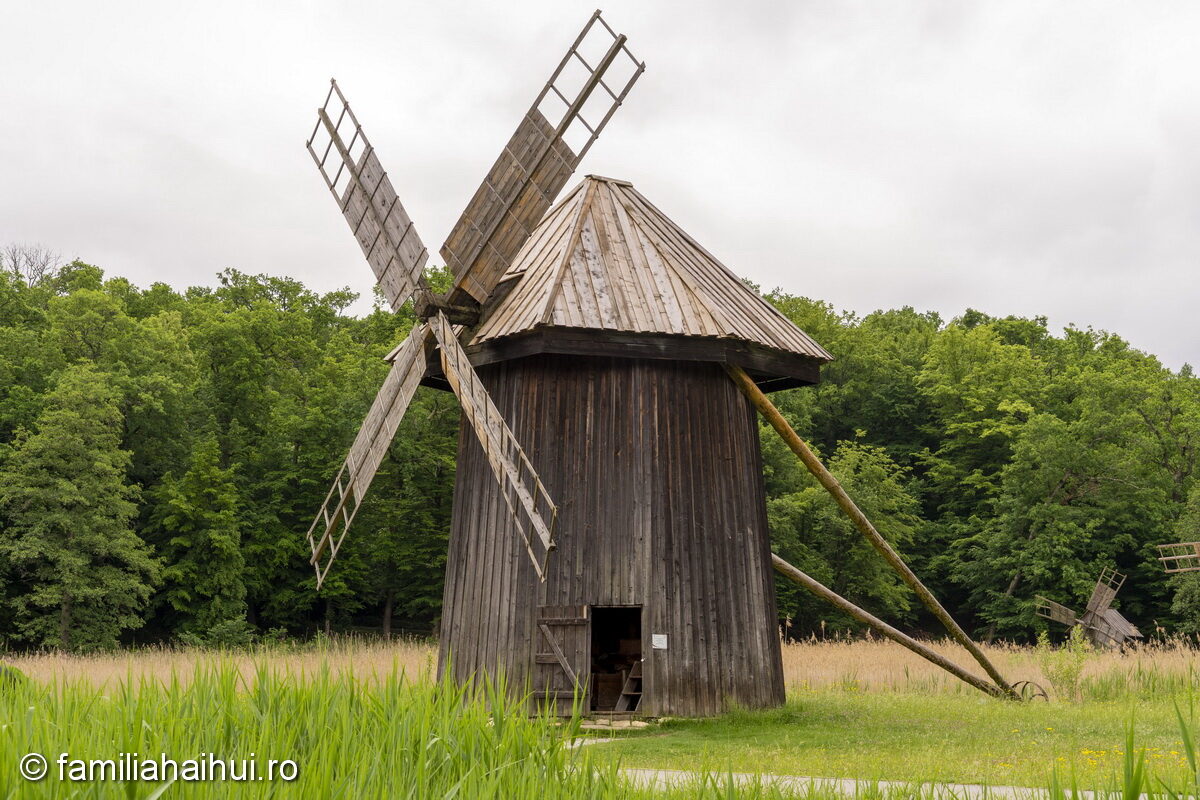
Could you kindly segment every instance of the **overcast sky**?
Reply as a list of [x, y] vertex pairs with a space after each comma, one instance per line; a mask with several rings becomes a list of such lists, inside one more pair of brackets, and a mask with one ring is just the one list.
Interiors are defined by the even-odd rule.
[[[1115, 331], [1173, 367], [1199, 360], [1200, 233], [1200, 5], [1195, 2], [894, 1], [650, 3], [612, 0], [604, 13], [648, 69], [579, 170], [627, 179], [739, 275], [862, 313], [907, 305], [953, 317], [969, 306], [994, 314], [1047, 315], [1056, 328], [1070, 323]], [[142, 284], [210, 285], [223, 267], [297, 277], [320, 291], [348, 285], [369, 299], [373, 277], [303, 147], [331, 76], [337, 76], [427, 244], [434, 251], [594, 5], [589, 3], [339, 2], [83, 2], [4, 0], [0, 76], [0, 242], [38, 243]]]

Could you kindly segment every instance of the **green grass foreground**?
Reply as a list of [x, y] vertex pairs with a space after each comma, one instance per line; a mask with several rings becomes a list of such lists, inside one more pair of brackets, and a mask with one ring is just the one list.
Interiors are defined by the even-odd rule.
[[[327, 671], [306, 677], [280, 675], [264, 669], [248, 680], [228, 666], [201, 666], [185, 681], [131, 680], [109, 692], [79, 681], [49, 685], [25, 681], [0, 693], [0, 797], [335, 797], [358, 798], [450, 797], [475, 798], [614, 797], [613, 769], [591, 770], [585, 753], [565, 749], [560, 731], [547, 720], [531, 719], [495, 695], [473, 694], [447, 685], [408, 681], [401, 673], [373, 683]], [[179, 761], [211, 753], [223, 758], [292, 759], [299, 765], [299, 777], [291, 782], [176, 782], [160, 794], [161, 781], [132, 784], [59, 782], [53, 759], [64, 750], [77, 759], [105, 759], [129, 752], [156, 759], [161, 752]], [[34, 785], [17, 773], [18, 760], [28, 752], [39, 752], [51, 759], [51, 776]]]
[[[849, 681], [793, 691], [785, 709], [733, 713], [717, 719], [668, 721], [609, 743], [569, 746], [581, 735], [578, 722], [532, 717], [498, 690], [469, 690], [431, 680], [426, 670], [415, 676], [394, 659], [390, 672], [363, 667], [367, 651], [358, 647], [358, 674], [325, 652], [249, 656], [189, 651], [178, 654], [194, 667], [136, 675], [132, 668], [154, 662], [153, 654], [131, 656], [126, 677], [95, 682], [78, 676], [31, 679], [0, 675], [0, 798], [210, 798], [227, 797], [318, 798], [720, 798], [833, 800], [832, 788], [808, 788], [796, 796], [771, 786], [733, 785], [728, 773], [766, 773], [908, 783], [944, 782], [1096, 789], [1132, 797], [1151, 790], [1167, 797], [1200, 796], [1193, 734], [1200, 698], [1194, 697], [1195, 673], [1168, 674], [1141, 661], [1088, 680], [1080, 702], [1013, 703], [934, 685], [864, 689]], [[73, 759], [117, 759], [124, 753], [183, 761], [212, 755], [222, 759], [255, 759], [262, 775], [268, 759], [296, 761], [299, 773], [295, 781], [59, 781], [55, 758], [65, 751]], [[699, 774], [695, 783], [666, 791], [630, 786], [618, 773], [623, 766], [682, 770]], [[18, 774], [18, 763], [28, 753], [42, 753], [51, 762], [49, 777], [32, 784]], [[931, 797], [933, 792], [901, 786], [884, 791], [868, 786], [857, 794], [863, 800]]]
[[[1018, 703], [965, 694], [876, 693], [827, 689], [793, 694], [784, 708], [758, 712], [740, 712], [708, 720], [674, 720], [593, 748], [596, 754], [628, 767], [725, 771], [901, 781], [927, 781], [1047, 787], [1055, 775], [1088, 788], [1108, 788], [1123, 779], [1127, 753], [1137, 759], [1144, 753], [1147, 777], [1175, 786], [1190, 782], [1194, 773], [1174, 703], [1178, 700], [1185, 718], [1189, 717], [1187, 697], [1153, 699], [1128, 697], [1122, 700]], [[1128, 722], [1134, 720], [1134, 746], [1131, 754], [1127, 742]]]
[[[595, 759], [591, 747], [568, 748], [578, 732], [578, 723], [528, 717], [523, 708], [488, 690], [472, 692], [445, 684], [406, 680], [401, 672], [375, 682], [327, 671], [308, 676], [282, 675], [262, 668], [249, 680], [231, 666], [216, 662], [200, 666], [185, 680], [130, 679], [110, 691], [83, 681], [44, 683], [7, 677], [0, 686], [0, 798], [356, 798], [552, 799], [557, 798], [788, 798], [772, 787], [734, 786], [725, 777], [705, 777], [667, 792], [632, 787], [618, 777], [615, 762]], [[300, 766], [295, 781], [205, 781], [59, 781], [55, 758], [64, 751], [73, 759], [117, 759], [125, 752], [156, 760], [162, 754], [178, 761], [214, 754], [220, 758], [257, 758], [261, 775], [267, 759], [292, 759]], [[50, 775], [39, 782], [27, 782], [18, 771], [18, 762], [28, 753], [42, 753], [50, 762]], [[801, 795], [809, 800], [833, 800], [829, 791], [811, 790]], [[885, 794], [892, 799], [909, 795], [896, 791]]]

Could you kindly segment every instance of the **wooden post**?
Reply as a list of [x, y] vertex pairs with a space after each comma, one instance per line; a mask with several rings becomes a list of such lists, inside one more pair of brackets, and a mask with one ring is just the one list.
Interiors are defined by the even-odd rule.
[[1017, 695], [978, 646], [966, 633], [875, 528], [834, 477], [799, 436], [769, 399], [739, 365], [725, 364], [725, 369], [741, 390], [778, 433], [811, 473], [831, 495], [859, 530], [916, 594], [925, 606], [938, 618], [953, 637], [965, 647], [1004, 693], [1016, 699]]
[[1008, 697], [1008, 692], [968, 672], [946, 658], [839, 595], [778, 556], [772, 552], [773, 566], [779, 573], [858, 620], [866, 624], [884, 636], [893, 640], [920, 656], [939, 666], [975, 688], [996, 697]]

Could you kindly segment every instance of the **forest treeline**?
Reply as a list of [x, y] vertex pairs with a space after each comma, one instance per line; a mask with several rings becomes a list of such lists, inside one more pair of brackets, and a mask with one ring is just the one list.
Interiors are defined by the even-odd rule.
[[[35, 269], [10, 257], [0, 270], [0, 647], [105, 648], [132, 641], [234, 642], [356, 626], [423, 631], [435, 630], [440, 608], [458, 429], [458, 406], [451, 393], [420, 389], [322, 592], [317, 595], [303, 537], [387, 369], [382, 359], [415, 322], [407, 311], [351, 316], [349, 290], [319, 295], [293, 280], [225, 270], [215, 285], [179, 292], [160, 282], [144, 289], [79, 261]], [[767, 299], [835, 355], [820, 386], [777, 393], [772, 397], [880, 528], [966, 626], [980, 634], [1025, 640], [1039, 627], [1030, 599], [1039, 593], [1081, 609], [1102, 566], [1114, 566], [1129, 577], [1117, 604], [1145, 632], [1200, 632], [1200, 580], [1166, 577], [1155, 558], [1159, 542], [1200, 539], [1200, 492], [1194, 489], [1200, 440], [1200, 382], [1187, 367], [1175, 373], [1113, 334], [1072, 328], [1052, 333], [1044, 318], [993, 318], [972, 310], [951, 321], [907, 308], [857, 316], [775, 290]], [[909, 629], [934, 631], [909, 594], [769, 429], [762, 436], [771, 534], [780, 555], [850, 598]], [[853, 629], [850, 619], [780, 583], [780, 612], [795, 634]]]

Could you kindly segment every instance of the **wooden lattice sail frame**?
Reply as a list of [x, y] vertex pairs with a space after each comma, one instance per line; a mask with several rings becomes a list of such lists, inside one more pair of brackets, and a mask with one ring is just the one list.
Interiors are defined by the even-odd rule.
[[1173, 574], [1200, 571], [1200, 542], [1182, 542], [1158, 545], [1159, 554], [1158, 559], [1162, 564], [1166, 573]]
[[432, 294], [423, 277], [428, 253], [367, 135], [337, 82], [332, 80], [306, 147], [394, 310], [413, 301], [422, 321], [389, 356], [392, 368], [306, 535], [320, 590], [383, 458], [426, 370], [428, 349], [439, 349], [444, 376], [467, 412], [466, 418], [482, 444], [537, 575], [544, 579], [545, 561], [552, 549], [557, 506], [481, 383], [457, 339], [464, 331], [451, 325], [455, 321], [477, 322], [480, 304], [488, 299], [505, 270], [645, 69], [626, 46], [626, 37], [612, 29], [597, 10], [565, 53], [440, 249], [455, 277], [454, 287], [445, 297]]

